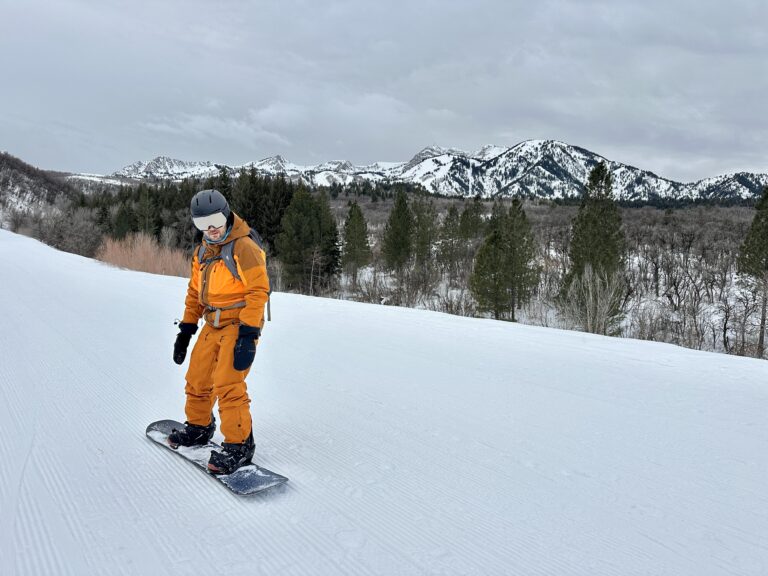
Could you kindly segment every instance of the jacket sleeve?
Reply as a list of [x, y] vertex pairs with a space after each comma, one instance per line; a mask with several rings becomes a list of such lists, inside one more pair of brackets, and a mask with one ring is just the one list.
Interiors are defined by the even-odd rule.
[[204, 311], [204, 307], [200, 303], [199, 296], [200, 274], [199, 267], [197, 264], [197, 250], [193, 256], [190, 276], [185, 303], [185, 309], [182, 322], [189, 323], [197, 323], [201, 317]]
[[246, 307], [240, 312], [240, 321], [249, 326], [262, 328], [264, 323], [264, 309], [268, 299], [270, 288], [264, 252], [251, 239], [241, 240], [236, 245], [234, 257], [237, 263], [239, 273], [246, 290], [245, 297]]

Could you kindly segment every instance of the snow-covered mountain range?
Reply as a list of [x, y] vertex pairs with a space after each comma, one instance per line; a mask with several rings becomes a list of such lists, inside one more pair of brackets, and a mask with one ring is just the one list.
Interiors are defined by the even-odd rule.
[[[617, 199], [629, 201], [646, 202], [662, 199], [677, 200], [710, 199], [730, 200], [754, 197], [768, 184], [768, 174], [743, 172], [719, 176], [690, 183], [682, 183], [658, 176], [652, 172], [610, 160], [583, 148], [552, 140], [528, 140], [511, 147], [486, 146], [473, 153], [432, 146], [423, 149], [407, 162], [395, 163], [378, 162], [367, 166], [356, 166], [347, 161], [332, 161], [314, 166], [304, 166], [291, 163], [280, 155], [245, 164], [225, 167], [234, 175], [253, 168], [261, 174], [274, 175], [281, 174], [312, 186], [346, 185], [355, 182], [405, 182], [421, 185], [432, 193], [450, 196], [518, 196], [556, 199], [580, 196], [590, 171], [600, 160], [607, 163], [614, 177], [614, 192]], [[104, 178], [136, 180], [181, 180], [185, 178], [205, 178], [216, 175], [223, 165], [210, 162], [187, 162], [160, 156], [150, 161], [136, 162]], [[74, 178], [87, 177], [76, 174]]]

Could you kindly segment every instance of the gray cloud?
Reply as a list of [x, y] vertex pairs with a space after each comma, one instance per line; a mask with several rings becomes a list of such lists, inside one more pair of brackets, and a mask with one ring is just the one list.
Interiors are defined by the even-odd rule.
[[502, 0], [391, 2], [286, 0], [282, 2], [174, 0], [164, 2], [63, 0], [57, 3], [0, 1], [0, 69], [5, 77], [0, 94], [0, 147], [44, 168], [107, 173], [135, 160], [162, 154], [193, 160], [241, 163], [279, 153], [300, 165], [342, 158], [361, 164], [406, 159], [429, 143], [475, 150], [485, 144], [512, 145], [527, 138], [556, 138], [673, 179], [690, 180], [738, 170], [767, 171], [768, 121], [763, 111], [768, 85], [766, 5], [762, 0], [737, 0], [729, 3], [649, 0], [581, 1], [550, 0], [536, 3]]

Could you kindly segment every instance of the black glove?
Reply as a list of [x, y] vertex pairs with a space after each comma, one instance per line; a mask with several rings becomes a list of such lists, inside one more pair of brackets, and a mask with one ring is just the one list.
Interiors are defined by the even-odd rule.
[[233, 365], [235, 370], [242, 371], [248, 369], [252, 364], [255, 357], [256, 349], [256, 341], [260, 335], [260, 328], [241, 324], [239, 328], [238, 337], [234, 350], [234, 360]]
[[197, 324], [182, 322], [178, 324], [179, 330], [174, 346], [173, 361], [180, 366], [184, 361], [191, 338], [191, 336], [195, 334], [198, 328]]

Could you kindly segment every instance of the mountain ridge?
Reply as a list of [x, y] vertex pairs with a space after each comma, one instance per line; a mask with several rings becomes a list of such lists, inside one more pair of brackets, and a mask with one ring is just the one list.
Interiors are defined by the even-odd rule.
[[[614, 178], [614, 197], [620, 201], [643, 204], [698, 201], [738, 202], [757, 198], [768, 183], [768, 173], [734, 172], [685, 183], [662, 177], [651, 171], [609, 159], [585, 148], [554, 140], [527, 140], [510, 147], [487, 145], [474, 152], [432, 145], [425, 147], [406, 162], [375, 162], [361, 167], [341, 158], [310, 166], [292, 163], [280, 154], [239, 165], [230, 165], [208, 161], [188, 161], [162, 156], [146, 161], [137, 161], [107, 175], [39, 172], [45, 182], [58, 181], [65, 189], [67, 181], [88, 192], [101, 185], [116, 186], [141, 182], [181, 181], [187, 178], [204, 179], [214, 177], [224, 168], [233, 176], [252, 169], [261, 175], [274, 176], [279, 175], [315, 187], [342, 186], [357, 183], [406, 183], [421, 186], [430, 193], [450, 197], [519, 197], [550, 200], [577, 199], [582, 195], [590, 171], [598, 162], [605, 161]], [[18, 187], [19, 178], [6, 177], [0, 184], [0, 200], [4, 197], [6, 206], [23, 204], [37, 194], [28, 191], [40, 186]], [[28, 174], [31, 168], [20, 160], [9, 165], [25, 165], [24, 172]], [[12, 180], [17, 183], [12, 191], [7, 184]]]
[[590, 170], [600, 161], [605, 161], [614, 177], [614, 194], [617, 200], [633, 202], [713, 200], [744, 200], [757, 196], [768, 183], [768, 173], [735, 172], [685, 183], [662, 177], [651, 171], [609, 159], [585, 148], [554, 140], [527, 140], [510, 147], [487, 145], [474, 152], [432, 145], [425, 147], [406, 162], [376, 162], [362, 167], [345, 160], [332, 160], [313, 166], [294, 165], [279, 154], [244, 164], [232, 166], [207, 162], [187, 162], [160, 156], [150, 161], [141, 161], [127, 166], [107, 177], [134, 180], [181, 180], [185, 178], [208, 178], [216, 175], [222, 167], [234, 175], [252, 168], [264, 175], [283, 175], [311, 186], [347, 185], [356, 182], [404, 182], [420, 185], [433, 194], [458, 197], [480, 196], [486, 198], [516, 196], [532, 198], [560, 199], [577, 198], [582, 194]]

